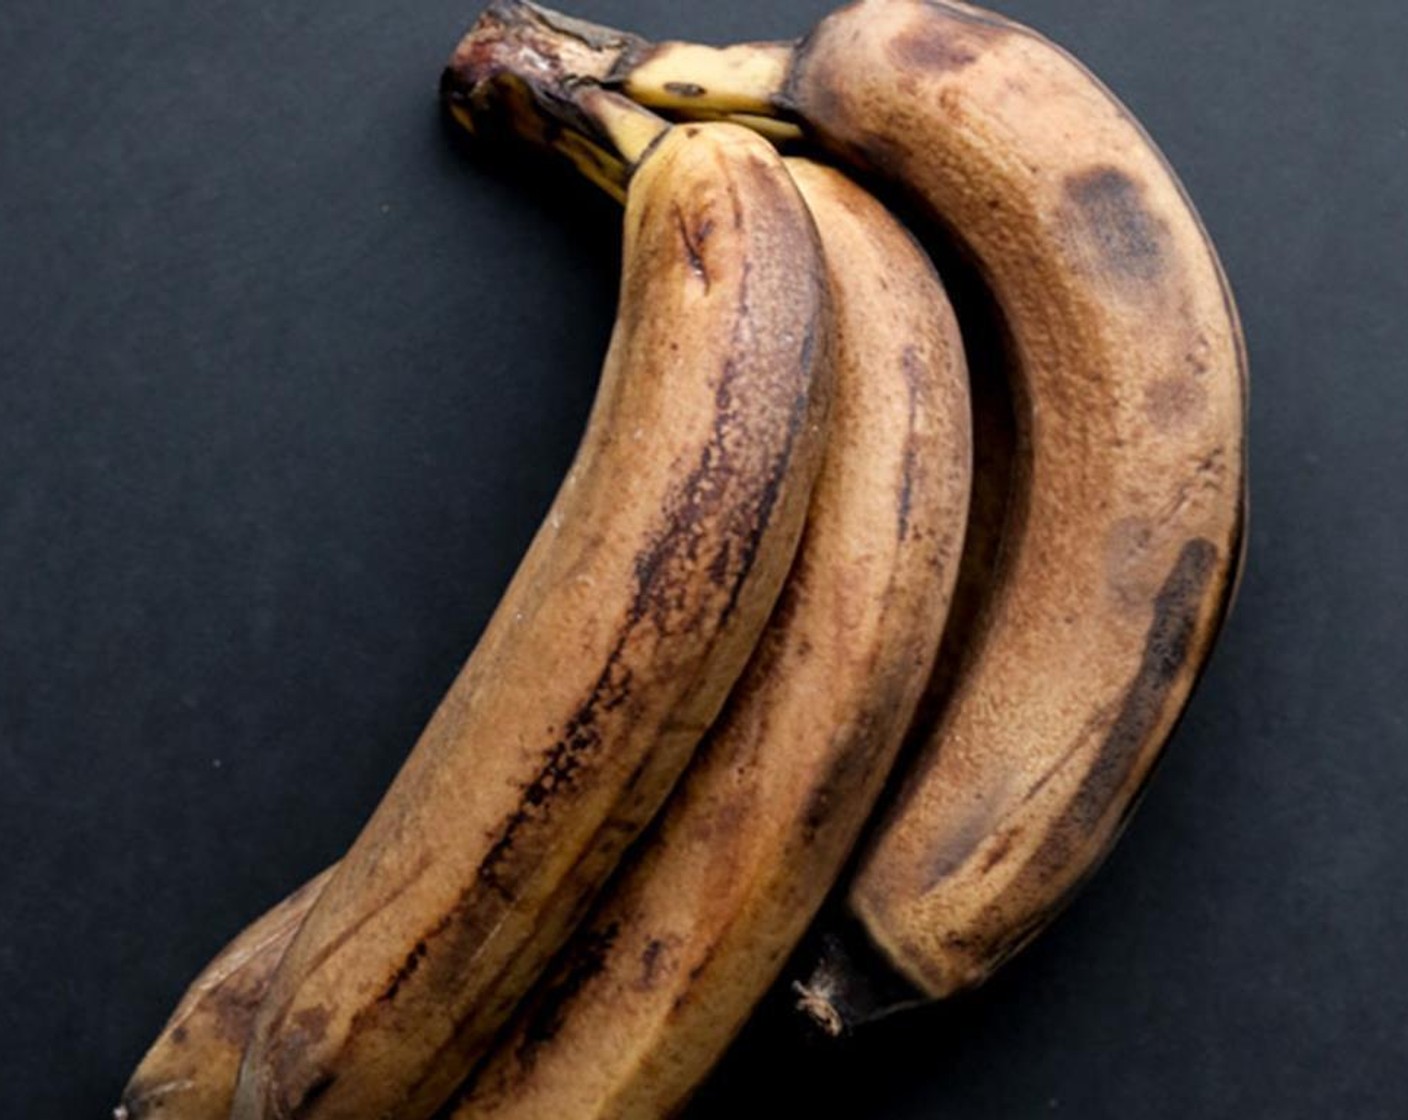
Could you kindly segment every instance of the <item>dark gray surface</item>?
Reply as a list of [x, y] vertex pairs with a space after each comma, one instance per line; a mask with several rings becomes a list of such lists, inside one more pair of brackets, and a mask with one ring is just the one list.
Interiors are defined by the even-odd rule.
[[[102, 1115], [190, 977], [233, 932], [346, 846], [476, 637], [562, 474], [584, 419], [613, 310], [617, 216], [611, 205], [561, 176], [480, 160], [442, 126], [432, 97], [439, 64], [477, 10], [459, 3], [65, 4], [10, 0], [0, 21], [0, 927], [0, 1078], [11, 1114], [33, 1118]], [[837, 1051], [795, 1045], [764, 1021], [698, 1102], [699, 1118], [784, 1112], [815, 1117], [1402, 1117], [1408, 1114], [1408, 648], [1408, 376], [1408, 219], [1408, 16], [1399, 4], [1013, 1], [1002, 8], [1072, 48], [1138, 112], [1182, 174], [1222, 253], [1240, 300], [1253, 357], [1253, 518], [1247, 579], [1231, 625], [1142, 811], [1103, 873], [1047, 937], [979, 995], [876, 1028]], [[830, 6], [822, 1], [699, 5], [595, 0], [575, 12], [647, 32], [718, 40], [796, 35]]]

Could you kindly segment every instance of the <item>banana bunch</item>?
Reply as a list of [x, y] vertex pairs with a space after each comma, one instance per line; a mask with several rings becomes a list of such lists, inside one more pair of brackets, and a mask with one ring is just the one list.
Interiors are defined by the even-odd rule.
[[[796, 43], [718, 47], [648, 41], [512, 0], [495, 0], [454, 52], [441, 93], [453, 117], [482, 138], [510, 137], [556, 151], [625, 205], [618, 315], [589, 423], [569, 474], [485, 633], [382, 801], [343, 859], [240, 934], [193, 984], [124, 1091], [118, 1120], [440, 1120], [665, 1117], [682, 1107], [812, 928], [794, 985], [800, 1010], [831, 1033], [980, 983], [1046, 926], [1109, 852], [1144, 789], [1231, 606], [1244, 546], [1246, 358], [1236, 311], [1216, 254], [1176, 177], [1130, 113], [1075, 60], [1024, 26], [948, 0], [856, 0]], [[996, 330], [959, 320], [930, 258], [877, 194], [977, 268]]]

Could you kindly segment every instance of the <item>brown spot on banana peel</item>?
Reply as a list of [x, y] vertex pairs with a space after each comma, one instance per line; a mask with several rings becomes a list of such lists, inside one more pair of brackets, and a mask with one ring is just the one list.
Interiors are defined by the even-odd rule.
[[1150, 571], [1150, 553], [1161, 546], [1156, 520], [1142, 515], [1129, 515], [1115, 521], [1107, 530], [1104, 544], [1105, 558], [1105, 581], [1108, 592], [1118, 606], [1128, 611], [1145, 611], [1158, 590], [1162, 573]]
[[[266, 969], [257, 966], [248, 970], [238, 969], [227, 980], [211, 988], [203, 997], [201, 1013], [206, 1020], [199, 1028], [203, 1037], [213, 1036], [233, 1046], [243, 1047], [263, 995], [263, 984], [272, 965]], [[171, 1041], [178, 1046], [185, 1046], [191, 1037], [187, 1025], [183, 1023], [170, 1030]]]
[[[563, 1009], [569, 1004], [574, 993], [599, 972], [618, 934], [617, 923], [609, 923], [604, 926], [582, 929], [558, 956], [567, 974], [554, 974], [558, 982], [539, 985], [535, 992], [538, 1001], [526, 1007], [533, 1021], [535, 1038], [525, 1044], [529, 1060], [539, 1048], [550, 1043], [560, 1028]], [[519, 1001], [526, 984], [516, 981], [516, 962], [509, 961], [488, 989], [504, 1018]], [[591, 899], [580, 894], [572, 903], [572, 912], [565, 924], [571, 928], [582, 927]], [[458, 1048], [464, 1030], [472, 1026], [474, 1011], [457, 1019], [455, 1033], [441, 1047], [442, 1052]], [[471, 1093], [486, 1068], [480, 1063], [454, 1094], [456, 1100]], [[618, 854], [630, 837], [615, 828], [616, 836], [608, 843], [614, 843]], [[407, 1088], [407, 1098], [414, 1096], [421, 1086], [421, 1081]], [[612, 833], [614, 822], [609, 822], [599, 831], [603, 835]]]
[[[837, 814], [853, 805], [857, 790], [864, 788], [870, 777], [867, 761], [843, 752], [834, 756], [833, 762], [823, 773], [809, 797], [802, 820], [800, 840], [803, 846], [811, 845]], [[904, 703], [899, 687], [893, 687], [878, 689], [877, 695], [896, 704]], [[861, 727], [878, 722], [872, 713], [865, 713], [858, 722]]]
[[1020, 829], [1009, 829], [999, 835], [997, 840], [984, 855], [980, 869], [980, 874], [986, 874], [1003, 861], [1009, 855]]
[[1167, 266], [1168, 248], [1168, 231], [1164, 222], [1153, 215], [1143, 200], [1143, 189], [1123, 170], [1114, 166], [1101, 166], [1070, 176], [1064, 188], [1070, 211], [1069, 222], [1073, 235], [1081, 246], [1081, 256], [1092, 261], [1116, 282], [1132, 282], [1140, 292], [1157, 281]]
[[[1207, 404], [1207, 390], [1197, 382], [1195, 376], [1181, 375], [1165, 378], [1152, 383], [1145, 389], [1145, 412], [1151, 424], [1158, 428], [1173, 432], [1183, 429], [1195, 422]], [[1197, 361], [1190, 357], [1190, 365]]]
[[895, 66], [912, 81], [914, 72], [937, 73], [959, 71], [975, 62], [994, 36], [1005, 33], [1006, 28], [1002, 23], [973, 17], [977, 14], [952, 10], [965, 18], [966, 26], [916, 24], [904, 34], [896, 36], [888, 43], [888, 53]]
[[[1154, 601], [1154, 617], [1148, 632], [1140, 665], [1080, 786], [1051, 825], [1046, 839], [1029, 862], [1025, 875], [1041, 880], [1062, 875], [1072, 864], [1079, 848], [1109, 823], [1110, 807], [1124, 803], [1119, 793], [1138, 769], [1152, 762], [1150, 737], [1167, 711], [1168, 694], [1189, 672], [1200, 649], [1199, 632], [1206, 609], [1206, 593], [1217, 570], [1219, 552], [1212, 542], [1199, 538], [1187, 542]], [[982, 870], [989, 871], [1000, 861], [990, 857]], [[1004, 856], [1011, 846], [1010, 838], [1000, 849]], [[1028, 885], [1019, 879], [1013, 889], [1026, 889]]]
[[703, 284], [706, 292], [711, 288], [711, 280], [703, 251], [703, 247], [714, 227], [713, 217], [703, 216], [692, 229], [682, 209], [676, 206], [675, 211], [676, 222], [686, 259], [692, 272]]
[[1204, 643], [1198, 642], [1200, 625], [1207, 610], [1207, 595], [1222, 558], [1212, 541], [1196, 538], [1184, 544], [1175, 565], [1154, 602], [1154, 614], [1138, 673], [1125, 695], [1124, 702], [1086, 778], [1053, 830], [1056, 834], [1075, 833], [1086, 837], [1104, 821], [1107, 808], [1135, 768], [1146, 760], [1150, 737], [1166, 712], [1169, 692], [1191, 671], [1192, 661], [1204, 653]]
[[389, 1001], [395, 998], [396, 993], [404, 982], [412, 976], [428, 951], [428, 947], [425, 941], [419, 941], [415, 946], [405, 961], [394, 975], [391, 982], [379, 998], [380, 1001]]
[[325, 1093], [335, 1079], [335, 1074], [315, 1064], [310, 1066], [305, 1060], [307, 1051], [325, 1037], [331, 1018], [330, 1010], [321, 1006], [301, 1008], [287, 1018], [283, 1028], [280, 1046], [272, 1052], [271, 1059], [277, 1082], [281, 1087], [281, 1094], [276, 1106], [275, 1115], [291, 1115], [294, 1109], [315, 1099]]
[[562, 973], [555, 983], [545, 988], [534, 1006], [533, 1014], [526, 1022], [522, 1043], [516, 1052], [518, 1060], [531, 1067], [535, 1051], [552, 1040], [560, 1030], [564, 1012], [574, 996], [590, 979], [602, 970], [606, 958], [619, 932], [619, 924], [612, 923], [601, 929], [587, 930], [572, 941]]
[[662, 973], [669, 963], [668, 958], [669, 944], [664, 938], [652, 937], [647, 942], [641, 954], [641, 973], [639, 983], [641, 987], [648, 989], [654, 987]]
[[908, 397], [909, 422], [908, 427], [909, 434], [904, 451], [901, 484], [898, 492], [897, 537], [902, 542], [907, 539], [910, 527], [909, 523], [916, 465], [916, 452], [914, 430], [918, 396], [921, 390], [920, 379], [923, 373], [917, 348], [912, 344], [907, 344], [902, 351], [901, 361]]

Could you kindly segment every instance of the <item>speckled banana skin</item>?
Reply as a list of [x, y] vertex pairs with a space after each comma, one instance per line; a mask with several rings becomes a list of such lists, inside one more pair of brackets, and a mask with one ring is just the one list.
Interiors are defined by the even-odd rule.
[[483, 637], [391, 788], [311, 909], [276, 970], [242, 1062], [232, 1118], [423, 1118], [448, 1098], [530, 983], [566, 937], [622, 852], [659, 806], [750, 655], [791, 562], [823, 450], [831, 380], [830, 315], [821, 250], [806, 207], [772, 146], [739, 127], [723, 124], [675, 129], [641, 159], [627, 198], [623, 278], [617, 323], [588, 430], [570, 473]]
[[455, 1120], [647, 1120], [673, 1114], [701, 1083], [772, 983], [839, 873], [889, 771], [932, 667], [957, 573], [971, 482], [970, 418], [966, 370], [957, 322], [925, 253], [877, 201], [834, 169], [794, 158], [787, 163], [820, 228], [836, 298], [837, 392], [830, 440], [797, 559], [774, 617], [729, 702], [658, 821], [554, 971], [525, 1006], [449, 1115]]

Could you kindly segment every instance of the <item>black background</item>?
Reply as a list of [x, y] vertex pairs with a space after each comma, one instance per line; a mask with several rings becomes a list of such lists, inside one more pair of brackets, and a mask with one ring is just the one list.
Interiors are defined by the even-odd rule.
[[[443, 126], [433, 96], [439, 65], [477, 11], [460, 1], [8, 3], [0, 19], [0, 1066], [7, 1113], [28, 1118], [102, 1116], [190, 977], [236, 930], [345, 847], [474, 641], [565, 470], [588, 407], [613, 311], [619, 214], [569, 178], [478, 155]], [[1013, 0], [1003, 8], [1073, 49], [1132, 106], [1182, 174], [1224, 257], [1240, 301], [1252, 353], [1252, 533], [1246, 582], [1228, 631], [1143, 809], [1105, 870], [1052, 932], [978, 995], [875, 1028], [837, 1051], [789, 1043], [764, 1019], [697, 1102], [698, 1118], [783, 1113], [818, 1117], [1405, 1117], [1408, 1101], [1408, 658], [1403, 637], [1408, 589], [1408, 270], [1408, 13], [1393, 3]], [[800, 34], [830, 3], [582, 1], [574, 12], [648, 33], [719, 41]]]

